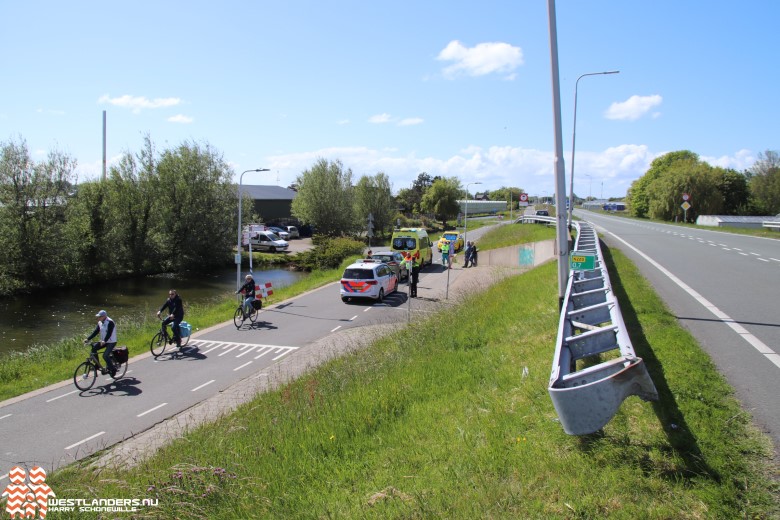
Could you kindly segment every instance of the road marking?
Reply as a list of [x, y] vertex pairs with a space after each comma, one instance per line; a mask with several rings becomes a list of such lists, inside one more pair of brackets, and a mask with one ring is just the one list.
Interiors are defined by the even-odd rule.
[[227, 350], [226, 350], [218, 355], [218, 357], [220, 357], [234, 350], [240, 346], [237, 344]]
[[763, 261], [768, 263], [769, 261], [769, 260], [762, 258], [759, 257], [758, 260]]
[[770, 259], [774, 261], [780, 262], [780, 259], [778, 259], [771, 257]]
[[780, 356], [758, 338], [751, 334], [743, 327], [692, 288], [686, 284], [665, 268], [640, 250], [627, 242], [613, 233], [606, 231], [612, 236], [640, 255], [682, 289], [729, 327], [740, 337], [752, 346], [768, 360], [780, 368]]
[[[291, 352], [286, 350], [284, 351], [282, 351], [282, 353], [272, 359], [272, 361], [275, 361]], [[280, 350], [277, 350], [277, 352], [280, 352], [281, 348]]]
[[[236, 358], [239, 358], [245, 355], [250, 353], [254, 350], [254, 346], [253, 346], [251, 347], [250, 347], [246, 350], [240, 354], [237, 355]], [[241, 347], [243, 348], [239, 350], [242, 350], [247, 347]]]
[[13, 414], [7, 414], [5, 415], [0, 417], [0, 420], [4, 419], [11, 416]]
[[51, 402], [59, 399], [72, 394], [75, 393], [79, 392], [79, 390], [75, 390], [70, 392], [69, 392], [53, 398], [47, 400], [46, 402]]
[[273, 349], [271, 348], [264, 348], [263, 351], [254, 358], [256, 360], [268, 353], [272, 352]]
[[197, 387], [192, 389], [191, 392], [194, 392], [214, 382], [216, 380], [211, 380]]
[[756, 256], [760, 256], [758, 253], [752, 252], [749, 254]]
[[8, 477], [9, 474], [7, 473], [3, 475], [0, 475], [0, 480], [2, 480]]
[[723, 250], [726, 251], [730, 251], [731, 249], [727, 247], [723, 247]]
[[254, 361], [248, 361], [248, 362], [233, 369], [233, 371], [237, 371], [251, 364]]
[[340, 325], [336, 327], [330, 331], [332, 333], [338, 330], [343, 326]]
[[163, 407], [167, 405], [169, 403], [163, 403], [159, 405], [137, 415], [137, 417], [141, 417], [158, 409]]
[[738, 254], [745, 256], [749, 256], [747, 253], [741, 252]]
[[66, 450], [76, 447], [89, 441], [100, 436], [105, 434], [105, 431], [103, 431], [75, 443], [69, 446], [64, 448]]
[[372, 307], [369, 307], [363, 310], [365, 311], [362, 312], [369, 312], [367, 311], [371, 310]]
[[347, 321], [352, 321], [358, 318], [358, 316], [356, 315], [354, 316]]

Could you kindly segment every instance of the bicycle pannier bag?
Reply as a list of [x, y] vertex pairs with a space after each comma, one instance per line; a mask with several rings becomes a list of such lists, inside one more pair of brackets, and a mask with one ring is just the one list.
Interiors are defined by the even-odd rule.
[[258, 299], [256, 299], [252, 301], [252, 305], [255, 310], [261, 310], [262, 306], [262, 301]]
[[191, 336], [191, 325], [185, 321], [181, 321], [179, 325], [180, 335], [182, 338]]
[[128, 350], [126, 346], [116, 346], [112, 351], [113, 359], [118, 363], [127, 363], [129, 356]]

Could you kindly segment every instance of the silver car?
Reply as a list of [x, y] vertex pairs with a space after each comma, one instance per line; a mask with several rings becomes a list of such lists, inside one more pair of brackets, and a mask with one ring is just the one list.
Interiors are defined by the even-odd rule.
[[379, 251], [371, 254], [371, 259], [379, 261], [388, 264], [396, 275], [399, 281], [402, 280], [407, 280], [409, 276], [408, 268], [401, 253], [394, 251]]

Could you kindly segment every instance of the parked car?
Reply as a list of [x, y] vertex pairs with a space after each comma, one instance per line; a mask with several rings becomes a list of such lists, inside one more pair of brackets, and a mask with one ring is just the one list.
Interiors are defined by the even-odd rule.
[[342, 301], [346, 303], [357, 298], [370, 298], [382, 303], [385, 296], [397, 291], [398, 279], [394, 271], [385, 263], [373, 261], [367, 262], [361, 260], [348, 266], [345, 270], [341, 279], [340, 293]]
[[296, 238], [300, 238], [300, 234], [298, 228], [295, 226], [286, 226], [286, 229], [289, 234], [289, 238], [292, 239]]
[[456, 253], [463, 249], [464, 245], [463, 235], [458, 233], [457, 231], [446, 231], [440, 238], [437, 244], [437, 248], [439, 252], [441, 252], [442, 244], [446, 242], [454, 243], [454, 252]]
[[538, 216], [549, 216], [549, 211], [547, 210], [536, 210], [535, 214]]
[[288, 240], [290, 239], [290, 235], [287, 230], [274, 226], [267, 228], [283, 240]]
[[379, 251], [373, 253], [370, 258], [370, 259], [386, 263], [395, 273], [399, 281], [408, 279], [409, 273], [408, 268], [401, 253], [393, 251]]
[[267, 251], [273, 253], [286, 251], [289, 247], [289, 243], [281, 239], [273, 232], [267, 230], [265, 231], [258, 231], [251, 235], [250, 236], [250, 242], [253, 250], [260, 251]]

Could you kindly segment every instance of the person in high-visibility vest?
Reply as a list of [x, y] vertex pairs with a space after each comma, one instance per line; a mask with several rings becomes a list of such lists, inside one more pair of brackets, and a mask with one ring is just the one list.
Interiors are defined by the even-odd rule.
[[442, 245], [441, 248], [442, 260], [442, 264], [445, 268], [449, 266], [449, 261], [450, 245], [449, 241], [445, 241]]
[[414, 256], [410, 256], [409, 259], [411, 261], [410, 288], [410, 296], [416, 298], [417, 296], [417, 287], [419, 279], [420, 265], [420, 256], [418, 251]]

